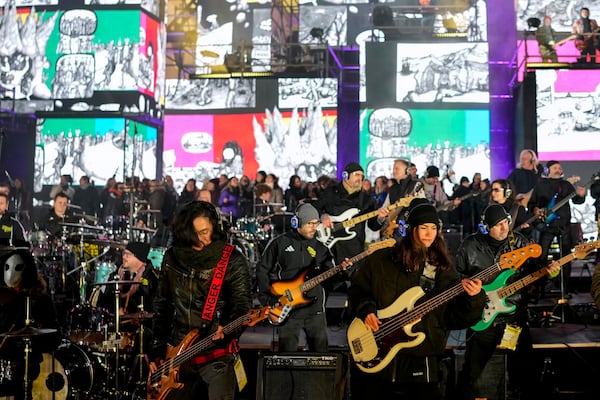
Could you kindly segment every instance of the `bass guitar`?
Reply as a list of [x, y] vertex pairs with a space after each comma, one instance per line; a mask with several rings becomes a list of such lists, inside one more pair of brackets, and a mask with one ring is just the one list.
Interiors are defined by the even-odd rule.
[[[557, 202], [556, 200], [557, 194], [556, 193], [548, 204], [549, 208], [541, 210], [539, 215], [535, 215], [531, 217], [518, 227], [514, 229], [515, 233], [521, 230], [525, 227], [538, 220], [544, 221], [547, 225], [558, 217], [555, 213], [558, 210], [571, 200], [571, 199], [577, 195], [575, 190], [568, 195], [564, 198]], [[575, 176], [566, 179], [572, 184], [573, 184], [579, 181], [581, 177]], [[599, 179], [592, 177], [584, 186], [588, 186], [593, 180]]]
[[[352, 356], [359, 369], [367, 373], [375, 373], [384, 369], [401, 349], [417, 347], [425, 340], [425, 333], [412, 331], [413, 326], [417, 323], [426, 315], [464, 292], [463, 286], [459, 283], [437, 295], [415, 306], [416, 302], [425, 294], [421, 287], [417, 286], [410, 288], [396, 299], [390, 306], [377, 311], [377, 316], [382, 322], [377, 332], [369, 329], [360, 318], [355, 318], [350, 325], [347, 332], [347, 337]], [[525, 262], [529, 257], [539, 257], [542, 251], [537, 243], [500, 255], [500, 261], [481, 271], [472, 278], [487, 280], [502, 270], [510, 268], [517, 268]]]
[[[548, 273], [548, 267], [544, 267], [506, 286], [507, 280], [516, 272], [513, 270], [505, 270], [492, 282], [483, 286], [487, 296], [487, 303], [483, 311], [481, 320], [471, 327], [472, 330], [481, 331], [488, 328], [499, 314], [512, 313], [517, 306], [513, 305], [507, 306], [504, 299], [536, 281], [544, 276]], [[582, 259], [595, 249], [600, 248], [600, 241], [594, 241], [575, 246], [573, 253], [563, 257], [557, 261], [561, 267], [575, 259]]]
[[[271, 284], [271, 293], [279, 297], [278, 302], [273, 306], [269, 312], [269, 322], [275, 325], [283, 323], [289, 315], [293, 308], [308, 304], [315, 299], [306, 298], [305, 294], [326, 280], [332, 277], [343, 270], [342, 263], [306, 281], [305, 280], [308, 270], [301, 272], [294, 280], [278, 281]], [[367, 250], [349, 259], [353, 263], [358, 262], [375, 251], [384, 248], [393, 246], [397, 243], [395, 239], [386, 239], [368, 245]]]
[[[351, 208], [337, 216], [332, 216], [330, 217], [334, 223], [332, 228], [327, 228], [320, 224], [317, 226], [316, 239], [323, 243], [326, 247], [331, 248], [338, 240], [350, 240], [356, 236], [356, 232], [350, 230], [350, 228], [362, 222], [377, 216], [379, 210], [377, 210], [352, 218], [355, 215], [360, 211], [358, 208]], [[415, 197], [404, 197], [387, 207], [390, 212], [399, 207], [407, 207]]]
[[[214, 343], [212, 336], [197, 341], [199, 334], [198, 330], [194, 329], [186, 335], [178, 346], [168, 346], [165, 361], [160, 364], [155, 372], [149, 374], [147, 385], [147, 400], [164, 400], [172, 390], [179, 390], [183, 388], [184, 384], [179, 381], [179, 374], [180, 366], [194, 357], [212, 347]], [[230, 323], [223, 327], [223, 333], [227, 335], [244, 326], [254, 326], [259, 322], [267, 318], [270, 307], [266, 306], [258, 309], [252, 309], [246, 314], [239, 317]]]

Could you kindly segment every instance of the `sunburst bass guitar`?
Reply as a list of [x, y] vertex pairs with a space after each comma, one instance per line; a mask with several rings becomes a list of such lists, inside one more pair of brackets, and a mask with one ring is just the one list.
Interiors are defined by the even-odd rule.
[[[186, 335], [179, 345], [174, 347], [170, 346], [167, 348], [166, 359], [158, 367], [156, 371], [149, 374], [147, 386], [147, 400], [164, 400], [172, 390], [178, 390], [183, 388], [184, 384], [179, 381], [179, 371], [181, 365], [199, 354], [204, 352], [212, 347], [214, 343], [213, 336], [198, 340], [199, 334], [198, 330], [194, 329]], [[252, 309], [246, 314], [240, 317], [223, 327], [223, 333], [226, 335], [231, 333], [244, 326], [254, 326], [259, 322], [267, 318], [270, 307], [266, 306], [261, 308]]]
[[[359, 369], [367, 373], [375, 373], [384, 369], [401, 349], [416, 347], [425, 340], [425, 333], [412, 331], [413, 326], [421, 320], [425, 315], [441, 306], [465, 291], [460, 283], [419, 304], [415, 305], [420, 298], [424, 296], [423, 290], [418, 286], [410, 288], [395, 300], [390, 306], [377, 311], [377, 316], [382, 322], [377, 332], [371, 331], [360, 318], [355, 318], [350, 325], [347, 332], [347, 337], [352, 356]], [[502, 270], [517, 268], [531, 257], [540, 257], [542, 250], [538, 244], [533, 244], [501, 255], [498, 262], [476, 274], [473, 278], [478, 278], [484, 281], [489, 279]]]
[[[305, 294], [326, 280], [332, 277], [343, 270], [342, 263], [306, 281], [305, 280], [308, 270], [303, 271], [295, 278], [291, 280], [273, 282], [271, 285], [271, 293], [279, 297], [278, 301], [272, 308], [269, 313], [269, 322], [275, 325], [283, 323], [293, 309], [311, 303], [314, 299], [307, 298]], [[368, 245], [367, 250], [349, 259], [352, 263], [356, 263], [375, 251], [384, 248], [393, 246], [397, 243], [395, 239], [388, 239], [376, 242]]]

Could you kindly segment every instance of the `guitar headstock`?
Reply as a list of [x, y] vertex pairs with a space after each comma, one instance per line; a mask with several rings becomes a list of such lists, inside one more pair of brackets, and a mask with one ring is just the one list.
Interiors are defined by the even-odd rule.
[[393, 208], [403, 207], [404, 208], [408, 207], [413, 199], [419, 198], [419, 196], [410, 196], [408, 197], [404, 197], [399, 199], [393, 204]]
[[260, 322], [268, 317], [269, 312], [271, 308], [270, 306], [265, 306], [263, 307], [249, 310], [247, 315], [247, 321], [244, 323], [249, 326], [253, 326]]
[[368, 254], [372, 254], [375, 251], [383, 248], [392, 247], [396, 244], [396, 239], [392, 238], [388, 239], [387, 239], [371, 243], [367, 246], [367, 250]]
[[521, 266], [527, 259], [532, 258], [536, 258], [540, 256], [542, 252], [541, 246], [538, 244], [531, 244], [531, 245], [517, 249], [515, 250], [501, 255], [499, 263], [501, 269], [515, 269]]
[[567, 181], [573, 185], [576, 183], [581, 181], [581, 177], [579, 176], [574, 175], [566, 179]]
[[600, 248], [600, 240], [596, 240], [598, 241], [589, 242], [576, 245], [573, 251], [573, 254], [576, 259], [582, 259], [586, 257], [589, 253], [596, 249]]

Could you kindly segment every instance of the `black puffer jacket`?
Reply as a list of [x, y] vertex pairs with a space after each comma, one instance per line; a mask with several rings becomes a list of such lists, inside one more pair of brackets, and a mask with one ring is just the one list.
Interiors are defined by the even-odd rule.
[[[499, 256], [512, 250], [507, 239], [500, 243], [496, 242], [488, 235], [480, 233], [476, 233], [465, 238], [457, 254], [455, 263], [457, 271], [464, 277], [472, 277], [484, 269], [499, 261]], [[518, 321], [523, 322], [524, 317], [526, 321], [526, 300], [520, 291], [504, 299], [507, 305], [516, 305], [517, 309], [515, 314], [501, 314], [496, 317], [495, 322], [497, 323]], [[514, 272], [516, 273], [508, 279], [507, 284], [513, 282], [527, 274], [532, 272], [535, 267], [529, 260]], [[515, 233], [515, 238], [514, 249], [520, 248], [529, 245], [528, 239], [520, 233]], [[482, 283], [485, 285], [493, 282], [496, 276]]]
[[[408, 289], [419, 285], [423, 271], [423, 267], [416, 272], [408, 272], [404, 266], [394, 262], [393, 252], [398, 251], [394, 248], [386, 248], [378, 251], [366, 258], [363, 266], [353, 277], [349, 293], [350, 304], [358, 318], [364, 319], [369, 313], [375, 313], [379, 310], [389, 306]], [[466, 328], [476, 322], [481, 316], [485, 302], [485, 294], [482, 290], [478, 295], [470, 296], [463, 292], [458, 296], [426, 314], [422, 320], [413, 327], [413, 331], [420, 331], [426, 333], [426, 340], [417, 347], [402, 350], [399, 355], [409, 354], [422, 356], [443, 354], [450, 330]], [[461, 282], [455, 268], [451, 267], [444, 271], [437, 270], [434, 287], [424, 296], [417, 301], [417, 305]]]
[[[198, 328], [202, 339], [207, 337], [217, 329], [218, 325], [224, 326], [248, 312], [252, 305], [249, 271], [246, 261], [239, 251], [234, 250], [230, 258], [212, 322], [202, 319], [202, 314], [215, 268], [222, 256], [225, 242], [219, 241], [212, 243], [199, 252], [195, 252], [194, 265], [176, 258], [177, 249], [170, 248], [165, 254], [162, 264], [158, 288], [154, 302], [154, 310], [153, 331], [157, 344], [166, 343], [177, 345], [193, 328]], [[231, 339], [239, 337], [244, 330], [240, 329], [221, 341], [224, 348]]]

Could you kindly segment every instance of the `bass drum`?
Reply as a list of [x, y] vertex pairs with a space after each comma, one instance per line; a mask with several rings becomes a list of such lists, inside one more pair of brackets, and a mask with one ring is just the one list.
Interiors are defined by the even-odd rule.
[[86, 399], [90, 396], [94, 378], [94, 374], [92, 363], [84, 350], [80, 347], [71, 343], [64, 343], [56, 350], [54, 360], [51, 354], [43, 353], [43, 360], [40, 366], [40, 373], [32, 384], [32, 398], [38, 400], [65, 400]]

